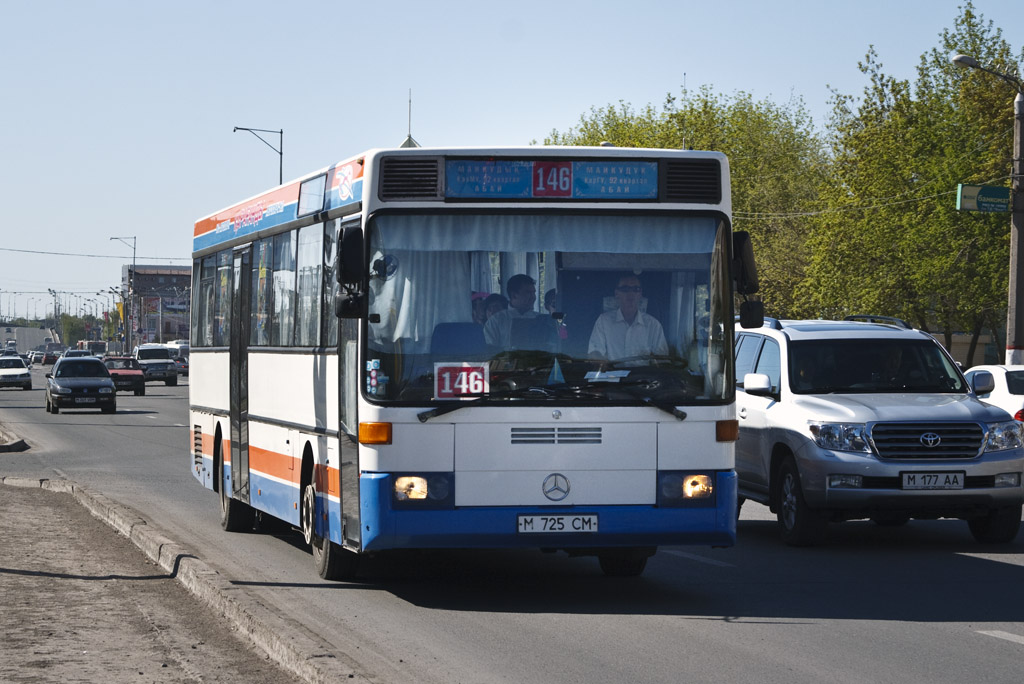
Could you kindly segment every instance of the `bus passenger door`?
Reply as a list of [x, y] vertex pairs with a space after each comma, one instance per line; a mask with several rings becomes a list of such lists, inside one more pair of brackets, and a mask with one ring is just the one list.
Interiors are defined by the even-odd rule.
[[234, 251], [231, 306], [230, 369], [231, 476], [233, 497], [246, 503], [250, 501], [249, 480], [248, 394], [248, 364], [247, 353], [250, 337], [251, 244]]

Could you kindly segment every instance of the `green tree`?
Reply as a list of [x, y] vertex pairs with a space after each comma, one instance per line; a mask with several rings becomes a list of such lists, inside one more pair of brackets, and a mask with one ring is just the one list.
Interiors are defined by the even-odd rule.
[[832, 164], [819, 194], [829, 207], [817, 218], [810, 243], [812, 258], [797, 298], [830, 317], [865, 312], [903, 316], [922, 328], [942, 331], [948, 348], [954, 331], [971, 331], [977, 337], [985, 324], [997, 328], [1005, 318], [1009, 221], [1006, 216], [958, 212], [955, 208], [956, 183], [1009, 184], [1013, 92], [1004, 83], [960, 70], [948, 61], [955, 52], [970, 54], [985, 63], [1011, 70], [1017, 65], [1001, 32], [982, 20], [968, 1], [951, 30], [942, 32], [938, 46], [922, 55], [915, 84], [886, 75], [873, 47], [859, 67], [869, 80], [859, 104], [850, 96], [833, 92], [833, 115], [828, 128]]
[[818, 208], [816, 192], [827, 163], [824, 148], [801, 101], [795, 100], [783, 105], [754, 100], [743, 91], [731, 97], [717, 95], [707, 86], [694, 93], [684, 90], [678, 100], [669, 94], [661, 110], [649, 105], [637, 112], [627, 103], [591, 109], [589, 115], [582, 116], [578, 126], [563, 133], [554, 130], [545, 140], [546, 145], [597, 145], [606, 141], [620, 147], [682, 148], [720, 151], [728, 156], [731, 170], [734, 228], [751, 232], [762, 283], [761, 297], [769, 313], [780, 316], [804, 315], [793, 295], [803, 278], [807, 255], [803, 245], [809, 236], [807, 214]]

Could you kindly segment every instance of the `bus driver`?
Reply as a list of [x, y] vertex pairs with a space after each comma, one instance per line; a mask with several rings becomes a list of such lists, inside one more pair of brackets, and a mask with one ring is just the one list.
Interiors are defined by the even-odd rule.
[[630, 274], [621, 276], [615, 289], [615, 299], [619, 308], [601, 314], [595, 323], [589, 343], [589, 353], [592, 358], [603, 359], [614, 361], [637, 357], [664, 356], [668, 354], [668, 346], [661, 324], [654, 317], [638, 310], [642, 295], [642, 284], [637, 276]]

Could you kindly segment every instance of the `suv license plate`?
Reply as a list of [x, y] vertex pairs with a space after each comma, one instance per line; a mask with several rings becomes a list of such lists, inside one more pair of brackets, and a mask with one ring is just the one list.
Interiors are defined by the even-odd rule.
[[517, 529], [519, 533], [529, 534], [534, 533], [596, 533], [598, 529], [598, 516], [594, 514], [578, 514], [576, 515], [518, 515], [517, 520]]
[[965, 474], [961, 472], [906, 472], [901, 473], [903, 490], [932, 490], [963, 489]]

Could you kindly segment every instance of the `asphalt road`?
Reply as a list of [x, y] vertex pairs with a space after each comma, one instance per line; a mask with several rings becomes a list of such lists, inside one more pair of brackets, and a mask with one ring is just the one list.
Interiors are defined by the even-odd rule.
[[961, 521], [915, 521], [901, 528], [882, 528], [865, 521], [833, 526], [829, 545], [808, 550], [783, 547], [767, 509], [748, 502], [741, 514], [738, 545], [731, 549], [663, 547], [640, 579], [606, 579], [593, 559], [535, 552], [439, 552], [394, 554], [374, 559], [359, 583], [326, 583], [316, 576], [310, 555], [295, 532], [229, 534], [220, 530], [216, 498], [193, 481], [189, 471], [191, 439], [187, 424], [187, 384], [173, 388], [151, 383], [144, 398], [120, 394], [117, 415], [67, 411], [53, 417], [43, 411], [43, 391], [0, 391], [0, 421], [33, 446], [21, 454], [0, 454], [0, 473], [6, 476], [66, 477], [136, 510], [233, 582], [233, 587], [283, 617], [291, 628], [358, 664], [369, 679], [381, 682], [822, 682], [1020, 682], [1024, 650], [1024, 534], [1011, 546], [977, 546]]

